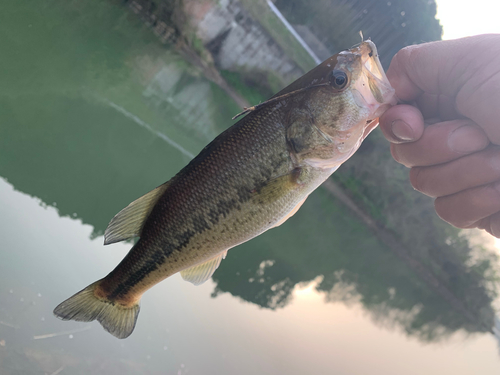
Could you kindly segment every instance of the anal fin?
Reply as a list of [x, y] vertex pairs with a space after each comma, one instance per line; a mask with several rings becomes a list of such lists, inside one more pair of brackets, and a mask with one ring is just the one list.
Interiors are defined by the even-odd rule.
[[213, 274], [220, 264], [222, 259], [224, 259], [227, 253], [227, 250], [208, 261], [186, 269], [180, 272], [181, 275], [184, 280], [188, 281], [197, 286], [202, 284], [208, 280]]

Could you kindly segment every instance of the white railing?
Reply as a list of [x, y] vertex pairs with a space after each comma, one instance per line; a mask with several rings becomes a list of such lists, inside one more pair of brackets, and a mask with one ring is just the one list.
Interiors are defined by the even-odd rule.
[[313, 59], [317, 65], [321, 63], [322, 62], [311, 49], [307, 44], [295, 30], [278, 9], [270, 0], [266, 0], [268, 5], [271, 9], [282, 22], [285, 26], [308, 53]]

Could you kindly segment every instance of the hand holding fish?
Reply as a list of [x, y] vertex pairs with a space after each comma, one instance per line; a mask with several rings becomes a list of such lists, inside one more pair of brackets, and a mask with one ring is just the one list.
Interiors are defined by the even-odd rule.
[[459, 228], [481, 228], [500, 239], [500, 35], [490, 34], [448, 41], [429, 43], [408, 47], [398, 52], [392, 60], [387, 76], [400, 100], [414, 105], [400, 104], [389, 109], [380, 119], [381, 130], [391, 143], [392, 155], [396, 161], [410, 168], [410, 182], [416, 190], [435, 198], [435, 209], [441, 218]]

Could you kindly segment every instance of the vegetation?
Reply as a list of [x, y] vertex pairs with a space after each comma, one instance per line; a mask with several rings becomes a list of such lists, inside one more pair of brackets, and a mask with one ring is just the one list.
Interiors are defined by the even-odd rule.
[[326, 301], [361, 305], [378, 324], [401, 329], [408, 334], [426, 341], [434, 341], [444, 338], [458, 330], [469, 332], [488, 332], [493, 324], [494, 313], [492, 301], [496, 294], [490, 287], [494, 260], [489, 254], [471, 253], [465, 238], [458, 243], [452, 243], [446, 248], [437, 245], [430, 253], [416, 247], [410, 247], [406, 241], [397, 256], [353, 216], [343, 205], [331, 198], [325, 190], [319, 189], [310, 197], [296, 215], [284, 224], [231, 251], [213, 278], [217, 285], [214, 296], [227, 292], [265, 308], [274, 309], [282, 308], [290, 303], [295, 286], [310, 282], [316, 282], [316, 289], [325, 296]]
[[315, 1], [293, 0], [277, 0], [276, 5], [293, 24], [305, 24], [329, 48], [332, 53], [349, 47], [359, 42], [359, 30], [363, 32], [365, 38], [369, 37], [376, 42], [384, 65], [388, 66], [390, 60], [397, 50], [407, 45], [428, 41], [439, 40], [442, 34], [442, 28], [435, 16], [436, 12], [436, 1], [420, 0], [358, 0], [354, 1], [338, 0], [319, 0]]
[[[463, 305], [457, 309], [467, 310], [480, 315], [484, 312], [479, 306], [489, 306], [498, 294], [495, 284], [498, 280], [497, 256], [479, 246], [473, 246], [461, 232], [441, 220], [435, 213], [432, 199], [412, 190], [408, 178], [408, 170], [394, 161], [385, 140], [380, 132], [373, 132], [357, 153], [333, 175], [332, 179], [341, 185], [364, 211], [369, 213], [377, 222], [379, 227], [391, 234], [401, 246], [395, 252], [398, 257], [408, 263], [417, 262], [418, 266], [412, 267], [418, 271], [423, 269], [419, 276], [429, 281], [429, 277], [441, 284]], [[485, 318], [477, 317], [478, 322]], [[447, 300], [451, 306], [455, 303]]]

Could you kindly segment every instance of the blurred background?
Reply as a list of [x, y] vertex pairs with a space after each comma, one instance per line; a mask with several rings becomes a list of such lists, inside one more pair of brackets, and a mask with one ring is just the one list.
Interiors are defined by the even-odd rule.
[[211, 280], [197, 288], [174, 275], [145, 294], [135, 333], [124, 341], [107, 334], [98, 323], [62, 322], [51, 315], [55, 305], [111, 270], [129, 250], [131, 242], [102, 247], [102, 235], [110, 219], [128, 203], [172, 177], [214, 137], [235, 122], [230, 119], [245, 106], [258, 104], [328, 57], [361, 41], [360, 33], [376, 42], [385, 69], [398, 49], [413, 44], [500, 30], [496, 17], [499, 6], [483, 0], [461, 7], [456, 1], [410, 0], [133, 0], [24, 0], [0, 3], [0, 309], [0, 375], [63, 374], [367, 374], [499, 374], [498, 332], [500, 244], [481, 232], [456, 230], [440, 220], [434, 212], [432, 199], [415, 192], [408, 183], [408, 170], [393, 161], [386, 141], [378, 131], [371, 133], [358, 152], [306, 201], [300, 211], [283, 225], [231, 250]]

